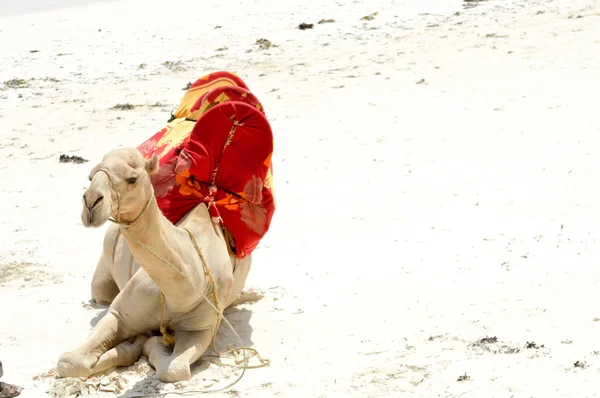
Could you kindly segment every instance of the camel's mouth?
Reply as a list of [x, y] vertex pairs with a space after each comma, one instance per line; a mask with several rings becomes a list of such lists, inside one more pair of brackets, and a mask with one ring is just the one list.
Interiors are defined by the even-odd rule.
[[110, 215], [110, 210], [107, 211], [103, 208], [106, 206], [98, 206], [91, 208], [84, 206], [81, 214], [81, 218], [83, 225], [87, 228], [96, 228], [102, 226], [108, 219]]
[[87, 228], [96, 228], [102, 226], [108, 219], [108, 217], [99, 217], [95, 215], [96, 211], [93, 209], [88, 209], [84, 208], [82, 212], [82, 217], [81, 217], [83, 225]]

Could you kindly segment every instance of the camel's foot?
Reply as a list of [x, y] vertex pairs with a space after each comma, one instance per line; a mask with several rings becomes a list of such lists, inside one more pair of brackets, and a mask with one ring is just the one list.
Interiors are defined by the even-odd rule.
[[144, 343], [146, 342], [148, 336], [140, 335], [135, 338], [128, 341], [121, 342], [114, 347], [103, 354], [102, 355], [92, 369], [91, 374], [103, 372], [111, 368], [129, 366], [133, 365], [142, 355]]
[[73, 351], [63, 354], [58, 360], [57, 370], [60, 377], [88, 377], [94, 374], [99, 373], [111, 368], [122, 366], [131, 366], [139, 359], [142, 353], [144, 344], [148, 337], [141, 335], [136, 337], [135, 341], [126, 341], [120, 343], [97, 358], [90, 354], [85, 355], [78, 351]]
[[168, 349], [162, 344], [162, 337], [155, 336], [148, 339], [144, 345], [144, 354], [147, 356], [150, 363], [156, 370], [156, 378], [162, 382], [175, 382], [189, 380], [191, 376], [190, 364], [187, 358], [182, 358], [174, 357]]
[[60, 377], [87, 377], [91, 374], [91, 370], [97, 361], [97, 358], [75, 351], [71, 351], [62, 354], [59, 358], [57, 366], [57, 372]]
[[191, 377], [191, 371], [189, 363], [184, 363], [181, 361], [168, 361], [168, 363], [161, 363], [156, 369], [156, 378], [162, 382], [166, 383], [170, 383], [189, 380]]
[[234, 307], [241, 304], [251, 302], [255, 302], [261, 300], [264, 296], [264, 292], [260, 290], [256, 289], [245, 289], [240, 292], [238, 296], [229, 306], [229, 308]]

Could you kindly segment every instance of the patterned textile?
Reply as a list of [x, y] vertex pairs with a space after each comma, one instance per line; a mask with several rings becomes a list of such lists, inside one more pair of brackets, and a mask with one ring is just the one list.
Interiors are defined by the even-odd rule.
[[188, 212], [201, 202], [206, 203], [214, 220], [220, 222], [228, 237], [234, 238], [230, 246], [239, 259], [251, 253], [268, 230], [275, 208], [271, 158], [273, 150], [273, 135], [262, 105], [240, 78], [230, 72], [217, 72], [202, 77], [189, 88], [168, 125], [138, 147], [144, 157], [158, 156], [160, 168], [151, 178], [159, 208], [174, 225]]

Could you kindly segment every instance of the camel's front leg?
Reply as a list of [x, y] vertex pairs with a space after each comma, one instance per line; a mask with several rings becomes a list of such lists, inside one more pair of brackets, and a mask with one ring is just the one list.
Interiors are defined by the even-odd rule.
[[57, 370], [60, 377], [88, 377], [92, 374], [105, 370], [109, 367], [115, 366], [119, 366], [119, 358], [127, 362], [137, 354], [138, 358], [142, 351], [143, 341], [139, 340], [129, 346], [121, 344], [118, 348], [114, 346], [131, 337], [138, 335], [138, 332], [126, 327], [110, 310], [98, 323], [93, 330], [86, 341], [76, 349], [61, 355], [57, 365]]
[[98, 360], [91, 370], [90, 374], [94, 374], [102, 372], [114, 367], [131, 366], [140, 358], [143, 351], [143, 346], [147, 339], [147, 335], [138, 335], [133, 342], [125, 341], [118, 344], [113, 348], [104, 353]]
[[95, 271], [93, 275], [91, 287], [92, 298], [97, 304], [107, 305], [111, 304], [119, 293], [119, 289], [110, 273], [110, 265], [108, 262], [107, 256], [103, 253], [98, 263]]
[[112, 303], [120, 291], [110, 271], [113, 265], [116, 246], [120, 235], [118, 226], [114, 225], [109, 227], [105, 235], [103, 246], [103, 250], [97, 265], [92, 279], [91, 290], [93, 300], [100, 304], [108, 304]]
[[161, 337], [153, 337], [147, 340], [144, 346], [144, 354], [148, 356], [149, 361], [156, 371], [156, 378], [163, 382], [176, 382], [190, 379], [191, 375], [190, 365], [197, 361], [208, 347], [212, 338], [212, 327], [206, 330], [196, 331], [180, 331], [175, 333], [175, 339], [176, 341], [172, 355], [164, 346]]

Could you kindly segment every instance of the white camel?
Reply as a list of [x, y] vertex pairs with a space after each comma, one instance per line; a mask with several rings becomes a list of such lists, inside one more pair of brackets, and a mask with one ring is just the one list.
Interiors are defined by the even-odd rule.
[[[99, 303], [111, 304], [107, 313], [97, 324], [85, 342], [73, 350], [61, 355], [56, 368], [60, 377], [87, 377], [114, 367], [132, 365], [144, 353], [156, 371], [156, 377], [163, 382], [185, 381], [191, 377], [190, 367], [206, 350], [218, 325], [218, 314], [203, 297], [211, 297], [213, 286], [203, 267], [202, 254], [215, 281], [218, 300], [222, 309], [231, 305], [241, 292], [251, 266], [251, 256], [238, 260], [229, 253], [221, 228], [215, 226], [205, 203], [198, 204], [175, 226], [162, 215], [154, 197], [150, 176], [158, 167], [158, 158], [146, 160], [137, 149], [117, 149], [106, 154], [101, 163], [94, 167], [89, 176], [91, 183], [83, 196], [82, 223], [87, 227], [100, 227], [111, 217], [121, 222], [109, 227], [105, 235], [103, 251], [93, 277], [92, 298]], [[159, 330], [162, 324], [173, 332], [175, 340], [172, 353], [164, 346], [161, 336], [146, 338], [146, 333]]]

